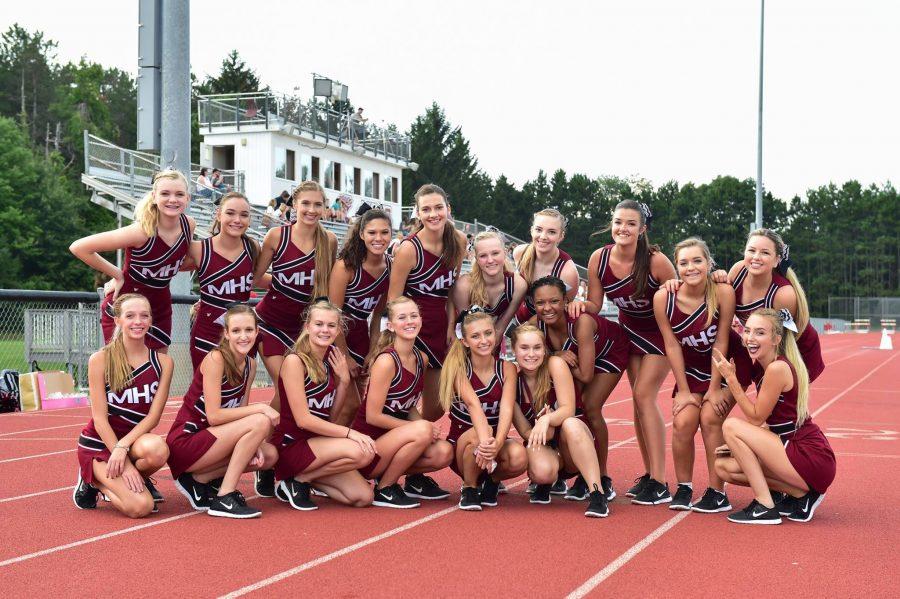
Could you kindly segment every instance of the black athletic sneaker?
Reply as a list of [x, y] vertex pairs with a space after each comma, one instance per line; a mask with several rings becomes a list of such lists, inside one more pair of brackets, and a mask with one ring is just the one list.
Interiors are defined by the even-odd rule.
[[604, 492], [606, 498], [608, 502], [613, 500], [617, 495], [616, 491], [615, 491], [611, 477], [605, 475], [601, 477], [601, 486]]
[[535, 484], [535, 488], [530, 498], [529, 502], [535, 504], [542, 504], [546, 505], [551, 503], [551, 484]]
[[461, 495], [458, 508], [467, 511], [481, 511], [482, 509], [480, 498], [480, 494], [477, 488], [473, 487], [463, 487], [461, 491]]
[[731, 514], [727, 517], [729, 521], [741, 524], [753, 524], [774, 525], [781, 524], [782, 520], [777, 511], [773, 508], [767, 508], [754, 499], [745, 509]]
[[291, 479], [279, 482], [275, 489], [274, 496], [281, 501], [288, 503], [292, 508], [302, 511], [310, 511], [319, 508], [310, 498], [310, 484]]
[[564, 499], [572, 501], [579, 501], [588, 499], [590, 491], [584, 478], [579, 474], [576, 478], [572, 486], [568, 488], [565, 494]]
[[498, 505], [497, 497], [499, 490], [499, 482], [494, 481], [491, 476], [486, 476], [482, 484], [480, 491], [480, 504], [484, 506], [494, 507]]
[[676, 492], [669, 505], [669, 509], [673, 510], [690, 511], [692, 506], [692, 496], [693, 492], [690, 486], [683, 484], [678, 484]]
[[240, 491], [236, 490], [223, 496], [217, 496], [212, 499], [207, 513], [211, 516], [239, 519], [246, 519], [261, 517], [261, 511], [247, 505], [246, 501]]
[[797, 503], [798, 499], [785, 493], [781, 493], [771, 492], [775, 505], [775, 509], [783, 516], [788, 516], [792, 514], [797, 507]]
[[811, 520], [815, 511], [824, 499], [826, 494], [819, 494], [811, 489], [807, 494], [800, 498], [795, 500], [796, 504], [794, 511], [788, 517], [789, 520], [797, 522], [807, 522]]
[[651, 478], [640, 492], [632, 500], [632, 504], [645, 505], [656, 505], [671, 502], [672, 498], [667, 486], [668, 485]]
[[650, 480], [650, 473], [645, 473], [645, 474], [635, 479], [635, 484], [625, 492], [626, 497], [636, 497], [644, 488]]
[[182, 473], [175, 481], [175, 487], [187, 498], [193, 509], [200, 511], [205, 511], [209, 509], [211, 501], [210, 492], [208, 485], [196, 481], [190, 473]]
[[224, 481], [224, 477], [221, 477], [210, 480], [208, 483], [206, 483], [210, 490], [217, 495], [220, 488]]
[[275, 475], [274, 470], [259, 470], [254, 473], [255, 487], [256, 494], [262, 497], [274, 497], [275, 489]]
[[508, 490], [502, 480], [499, 484], [498, 489], [498, 493], [501, 494], [508, 494]]
[[165, 502], [165, 498], [158, 490], [155, 485], [155, 481], [152, 477], [144, 478], [144, 484], [147, 489], [150, 493], [152, 497], [155, 504]]
[[703, 513], [729, 512], [732, 508], [727, 496], [723, 491], [719, 491], [710, 487], [705, 492], [701, 500], [692, 506], [692, 511]]
[[381, 489], [376, 488], [374, 494], [372, 505], [381, 507], [385, 507], [399, 509], [407, 509], [419, 507], [420, 503], [407, 495], [397, 482]]
[[449, 492], [443, 489], [430, 477], [420, 474], [406, 475], [403, 491], [407, 496], [420, 499], [431, 500], [437, 500], [444, 499], [450, 496]]
[[606, 518], [609, 514], [609, 508], [605, 493], [596, 486], [598, 485], [594, 485], [594, 490], [590, 492], [589, 496], [590, 498], [589, 506], [585, 512], [585, 517], [598, 518]]
[[552, 484], [551, 489], [551, 494], [556, 495], [566, 495], [568, 488], [565, 476], [561, 473], [560, 473], [556, 482]]
[[96, 508], [98, 497], [100, 493], [98, 489], [83, 480], [79, 471], [76, 484], [73, 490], [73, 501], [77, 508], [82, 509], [92, 509]]
[[531, 482], [530, 482], [526, 489], [526, 494], [530, 495], [534, 493], [536, 488], [538, 487], [537, 483]]

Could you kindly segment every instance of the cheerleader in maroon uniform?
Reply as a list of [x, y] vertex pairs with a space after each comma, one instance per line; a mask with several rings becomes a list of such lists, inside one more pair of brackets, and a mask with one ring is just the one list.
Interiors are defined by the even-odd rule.
[[[441, 427], [422, 418], [417, 407], [424, 384], [427, 358], [413, 346], [422, 325], [422, 320], [417, 304], [408, 298], [401, 297], [387, 303], [387, 328], [381, 334], [367, 361], [369, 376], [364, 399], [357, 412], [353, 428], [373, 438], [378, 455], [372, 463], [361, 471], [362, 475], [377, 480], [373, 505], [396, 508], [416, 507], [420, 504], [411, 498], [431, 500], [447, 498], [450, 494], [427, 477], [417, 483], [414, 475], [441, 470], [453, 460], [453, 448], [448, 442], [440, 439]], [[401, 488], [397, 481], [402, 474], [408, 474], [405, 487]]]
[[155, 510], [154, 504], [164, 501], [149, 477], [164, 465], [168, 455], [168, 448], [158, 435], [150, 434], [158, 423], [166, 402], [173, 371], [172, 359], [145, 346], [145, 338], [152, 322], [149, 302], [140, 294], [123, 294], [112, 304], [116, 330], [110, 343], [90, 357], [88, 368], [92, 418], [81, 432], [78, 442], [79, 475], [73, 494], [74, 504], [81, 509], [92, 509], [96, 507], [98, 495], [101, 491], [118, 510], [133, 518], [143, 517]]
[[285, 358], [278, 384], [284, 399], [281, 403], [281, 419], [272, 438], [279, 451], [279, 460], [275, 467], [277, 482], [275, 496], [297, 510], [305, 511], [318, 509], [310, 497], [312, 485], [332, 499], [351, 506], [362, 507], [372, 504], [372, 489], [358, 470], [367, 466], [376, 455], [374, 441], [368, 436], [350, 428], [330, 422], [332, 410], [339, 410], [350, 382], [348, 361], [340, 350], [333, 346], [341, 325], [341, 311], [325, 298], [319, 298], [309, 305], [304, 318], [304, 326], [291, 352]]
[[569, 367], [562, 358], [550, 355], [543, 333], [530, 323], [515, 328], [511, 338], [518, 368], [517, 403], [512, 421], [523, 439], [528, 439], [528, 471], [530, 480], [536, 485], [529, 502], [539, 504], [549, 504], [551, 487], [560, 472], [579, 472], [590, 490], [590, 502], [585, 515], [589, 517], [605, 517], [609, 514], [607, 498], [601, 487], [601, 471], [589, 428], [584, 421], [576, 417], [577, 393]]
[[[347, 233], [347, 239], [338, 256], [329, 281], [329, 298], [336, 306], [341, 306], [346, 322], [346, 332], [340, 331], [335, 344], [348, 358], [351, 379], [355, 382], [350, 386], [340, 414], [335, 414], [335, 422], [345, 425], [350, 424], [359, 406], [364, 383], [361, 370], [364, 362], [371, 349], [372, 330], [377, 333], [389, 284], [390, 270], [390, 261], [386, 252], [391, 238], [391, 223], [389, 215], [381, 209], [370, 209], [356, 220]], [[369, 319], [374, 312], [375, 316], [370, 326]]]
[[454, 306], [480, 305], [495, 319], [495, 332], [497, 339], [501, 339], [525, 297], [527, 284], [521, 275], [512, 271], [506, 261], [506, 253], [502, 238], [498, 232], [490, 230], [482, 232], [475, 236], [473, 244], [475, 258], [470, 272], [461, 276], [454, 285], [451, 291], [451, 298]]
[[168, 462], [177, 488], [196, 510], [208, 511], [209, 515], [241, 519], [258, 517], [262, 512], [248, 506], [237, 486], [242, 473], [272, 467], [277, 459], [277, 451], [266, 440], [280, 417], [276, 411], [264, 403], [248, 404], [249, 396], [257, 364], [249, 355], [255, 344], [258, 330], [256, 315], [248, 305], [239, 304], [228, 309], [224, 316], [224, 333], [218, 347], [208, 353], [197, 370], [167, 437], [170, 453]]
[[665, 483], [665, 426], [657, 400], [661, 385], [670, 368], [665, 356], [663, 338], [653, 314], [653, 296], [661, 282], [675, 277], [674, 265], [648, 239], [648, 230], [652, 216], [648, 206], [633, 200], [625, 200], [616, 205], [610, 227], [614, 243], [597, 250], [591, 256], [588, 266], [588, 298], [586, 302], [573, 301], [569, 307], [570, 316], [575, 317], [585, 311], [596, 313], [602, 307], [604, 296], [609, 297], [619, 309], [619, 321], [631, 341], [628, 374], [634, 399], [634, 418], [636, 435], [646, 471], [627, 492], [625, 496], [634, 497], [664, 499], [670, 496]]
[[250, 205], [246, 197], [237, 192], [229, 192], [223, 196], [216, 214], [210, 237], [200, 241], [192, 242], [189, 257], [197, 269], [200, 299], [191, 333], [191, 360], [195, 371], [208, 352], [218, 346], [223, 330], [221, 319], [230, 304], [247, 302], [254, 285], [253, 273], [255, 260], [259, 254], [259, 245], [246, 235], [251, 219]]
[[[715, 449], [723, 444], [722, 425], [733, 404], [733, 399], [718, 371], [712, 365], [712, 350], [716, 349], [724, 355], [735, 357], [739, 365], [738, 376], [744, 387], [749, 385], [750, 362], [737, 334], [730, 327], [734, 312], [734, 291], [728, 284], [716, 284], [711, 278], [712, 260], [707, 244], [698, 238], [690, 238], [675, 245], [674, 259], [682, 285], [675, 293], [660, 289], [654, 297], [654, 312], [664, 339], [666, 352], [677, 385], [673, 392], [673, 425], [672, 448], [678, 486], [669, 508], [675, 510], [691, 510], [704, 513], [729, 511], [731, 507], [724, 489], [724, 484], [715, 471]], [[694, 462], [694, 437], [699, 426], [703, 438], [709, 473], [709, 486], [699, 502], [692, 504], [692, 478]]]
[[[569, 255], [558, 247], [565, 237], [567, 219], [557, 210], [549, 207], [534, 214], [531, 230], [532, 243], [517, 246], [513, 251], [513, 257], [517, 265], [518, 272], [529, 286], [538, 279], [547, 276], [557, 277], [566, 284], [566, 297], [570, 300], [575, 298], [579, 284], [577, 268]], [[515, 324], [527, 323], [535, 314], [535, 308], [531, 298], [526, 295], [523, 302], [517, 310]]]
[[797, 344], [812, 383], [824, 370], [825, 366], [822, 355], [818, 334], [809, 323], [809, 310], [805, 293], [791, 265], [788, 248], [778, 233], [769, 229], [759, 229], [752, 232], [748, 238], [743, 260], [733, 265], [728, 275], [736, 294], [736, 315], [743, 325], [749, 317], [758, 308], [788, 309], [798, 326]]
[[[729, 483], [751, 487], [755, 496], [747, 508], [728, 517], [732, 522], [751, 524], [780, 524], [782, 514], [792, 521], [809, 522], [836, 474], [836, 459], [827, 439], [808, 413], [809, 378], [795, 340], [796, 325], [788, 310], [759, 309], [748, 318], [744, 330], [743, 341], [754, 364], [753, 378], [758, 389], [755, 402], [747, 397], [736, 375], [735, 364], [714, 349], [714, 363], [726, 381], [747, 420], [730, 418], [723, 424], [726, 445], [717, 450], [716, 468], [720, 477]], [[779, 493], [779, 497], [774, 497], [771, 489]]]
[[415, 300], [421, 311], [423, 321], [429, 323], [416, 340], [416, 347], [428, 357], [423, 396], [422, 415], [433, 422], [443, 415], [437, 391], [440, 373], [450, 340], [453, 334], [449, 326], [450, 318], [449, 292], [458, 276], [466, 251], [466, 238], [449, 220], [450, 209], [446, 192], [437, 185], [425, 184], [415, 193], [415, 201], [419, 229], [395, 248], [388, 295], [389, 300], [405, 295]]
[[[597, 453], [602, 475], [602, 488], [609, 501], [616, 496], [607, 468], [608, 450], [608, 430], [602, 414], [603, 406], [620, 379], [628, 364], [629, 344], [627, 336], [619, 325], [592, 312], [581, 313], [577, 318], [570, 318], [566, 313], [565, 283], [556, 277], [544, 277], [534, 282], [528, 291], [538, 313], [534, 319], [538, 327], [545, 333], [549, 349], [562, 358], [570, 368], [574, 377], [582, 387], [581, 394], [587, 416], [586, 420], [594, 434]], [[567, 499], [579, 500], [588, 498], [590, 488], [584, 478], [579, 476], [572, 487], [565, 491]]]
[[[480, 511], [483, 506], [496, 506], [500, 482], [520, 475], [526, 470], [528, 461], [524, 446], [518, 441], [506, 438], [511, 426], [516, 394], [517, 378], [515, 365], [493, 356], [496, 342], [492, 317], [477, 306], [461, 312], [457, 319], [457, 338], [450, 347], [440, 380], [440, 398], [445, 409], [449, 409], [451, 426], [447, 439], [455, 448], [455, 459], [450, 467], [462, 478], [464, 484], [459, 505], [460, 509]], [[481, 478], [482, 482], [480, 492], [477, 486]]]
[[[134, 223], [122, 228], [85, 237], [71, 244], [70, 251], [87, 265], [111, 278], [111, 288], [101, 304], [101, 321], [105, 342], [110, 343], [115, 327], [112, 304], [120, 293], [137, 293], [146, 297], [151, 305], [153, 323], [145, 339], [149, 348], [166, 352], [171, 342], [172, 303], [169, 283], [179, 271], [189, 248], [195, 224], [193, 220], [184, 214], [189, 198], [187, 180], [179, 171], [165, 170], [155, 175], [151, 191], [136, 205]], [[124, 267], [120, 269], [102, 257], [99, 252], [125, 250]]]

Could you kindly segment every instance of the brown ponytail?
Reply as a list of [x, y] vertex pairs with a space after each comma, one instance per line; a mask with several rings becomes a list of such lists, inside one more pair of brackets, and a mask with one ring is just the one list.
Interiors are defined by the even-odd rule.
[[[222, 337], [216, 349], [220, 352], [224, 362], [224, 374], [229, 385], [233, 386], [238, 385], [242, 381], [244, 374], [244, 369], [243, 364], [238, 365], [236, 357], [231, 349], [228, 341], [223, 333]], [[236, 304], [227, 309], [224, 315], [224, 330], [228, 330], [230, 320], [235, 316], [243, 314], [250, 315], [253, 319], [255, 326], [258, 326], [258, 319], [255, 312], [249, 305], [243, 304]]]
[[[229, 200], [237, 198], [241, 199], [248, 204], [248, 210], [250, 206], [249, 200], [240, 192], [233, 191], [225, 194], [222, 198], [216, 211], [216, 213], [210, 228], [210, 232], [211, 236], [217, 236], [221, 231], [221, 214], [225, 205]], [[249, 237], [246, 231], [240, 235], [242, 239], [249, 251], [252, 262], [253, 269], [255, 269], [260, 250], [259, 244], [253, 239]]]
[[[455, 227], [450, 220], [448, 214], [448, 219], [445, 223], [442, 235], [442, 248], [441, 261], [444, 267], [457, 272], [462, 264], [466, 251], [465, 246], [458, 237]], [[415, 194], [414, 199], [415, 207], [419, 209], [419, 199], [425, 195], [436, 194], [442, 197], [449, 211], [450, 206], [447, 193], [438, 185], [430, 183], [421, 186]], [[424, 226], [420, 216], [413, 230], [414, 233], [420, 231]]]
[[[635, 285], [635, 290], [630, 299], [639, 299], [643, 297], [647, 289], [652, 254], [660, 251], [659, 246], [651, 243], [646, 229], [638, 238], [632, 273]], [[613, 213], [623, 209], [636, 211], [639, 215], [640, 227], [648, 226], [646, 217], [639, 202], [635, 200], [628, 199], [620, 202], [615, 206]], [[612, 223], [600, 232], [611, 231]]]

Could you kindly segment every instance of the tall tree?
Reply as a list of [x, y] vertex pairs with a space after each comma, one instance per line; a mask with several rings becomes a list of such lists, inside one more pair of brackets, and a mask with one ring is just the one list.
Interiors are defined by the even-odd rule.
[[201, 93], [221, 94], [230, 93], [242, 93], [260, 91], [261, 87], [260, 82], [254, 70], [247, 66], [245, 62], [240, 56], [237, 50], [233, 50], [223, 59], [219, 73], [216, 77], [209, 76], [205, 81]]

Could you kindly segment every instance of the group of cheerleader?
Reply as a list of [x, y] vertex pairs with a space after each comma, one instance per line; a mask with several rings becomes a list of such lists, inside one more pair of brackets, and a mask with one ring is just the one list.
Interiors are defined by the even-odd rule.
[[[326, 204], [324, 189], [312, 180], [294, 189], [295, 222], [269, 230], [261, 246], [247, 236], [251, 212], [247, 198], [236, 192], [224, 194], [209, 238], [193, 242], [194, 221], [184, 213], [190, 196], [184, 175], [170, 170], [157, 174], [131, 225], [78, 240], [70, 248], [80, 260], [111, 278], [100, 312], [107, 345], [89, 359], [89, 379], [92, 418], [78, 440], [79, 475], [72, 498], [79, 509], [95, 508], [101, 496], [130, 517], [146, 516], [163, 500], [151, 476], [167, 464], [176, 486], [194, 508], [215, 516], [249, 519], [260, 515], [237, 488], [242, 473], [254, 472], [256, 495], [275, 498], [298, 510], [317, 510], [316, 495], [356, 507], [413, 508], [451, 495], [427, 474], [449, 467], [462, 479], [459, 509], [473, 511], [497, 505], [506, 481], [527, 473], [531, 503], [548, 504], [553, 494], [588, 503], [585, 516], [605, 518], [616, 492], [608, 468], [609, 437], [602, 406], [627, 371], [633, 398], [635, 435], [645, 470], [625, 493], [633, 503], [706, 513], [732, 511], [724, 483], [752, 487], [754, 502], [728, 517], [734, 522], [770, 524], [810, 520], [835, 475], [834, 453], [808, 413], [809, 384], [824, 370], [817, 333], [810, 324], [807, 304], [781, 237], [766, 228], [750, 233], [743, 258], [727, 272], [716, 269], [707, 244], [694, 237], [677, 244], [672, 263], [649, 239], [650, 207], [630, 199], [616, 205], [608, 229], [613, 241], [594, 252], [588, 264], [588, 296], [575, 300], [580, 278], [574, 263], [561, 248], [567, 221], [555, 208], [535, 213], [530, 242], [516, 248], [509, 265], [501, 234], [489, 230], [474, 237], [472, 271], [460, 274], [468, 240], [452, 225], [447, 194], [435, 184], [424, 185], [414, 194], [418, 229], [391, 250], [391, 219], [383, 210], [370, 209], [355, 220], [343, 245], [320, 224]], [[195, 375], [165, 440], [151, 432], [160, 422], [172, 379], [173, 361], [166, 354], [173, 324], [169, 282], [180, 271], [196, 271], [200, 295], [191, 330], [190, 353]], [[665, 425], [658, 400], [668, 372], [673, 372], [672, 447], [677, 485], [673, 496], [666, 481]], [[705, 445], [709, 486], [696, 500], [692, 485], [694, 438], [699, 428]], [[259, 355], [275, 387], [270, 403], [248, 401]], [[605, 297], [619, 308], [618, 323], [599, 315]], [[116, 250], [126, 252], [121, 270], [100, 254]], [[267, 290], [255, 308], [247, 304], [253, 288]], [[447, 413], [451, 427], [445, 439], [436, 421]], [[499, 358], [507, 334], [514, 362]], [[743, 338], [732, 328], [735, 317], [743, 327]], [[736, 403], [744, 418], [728, 417]]]

